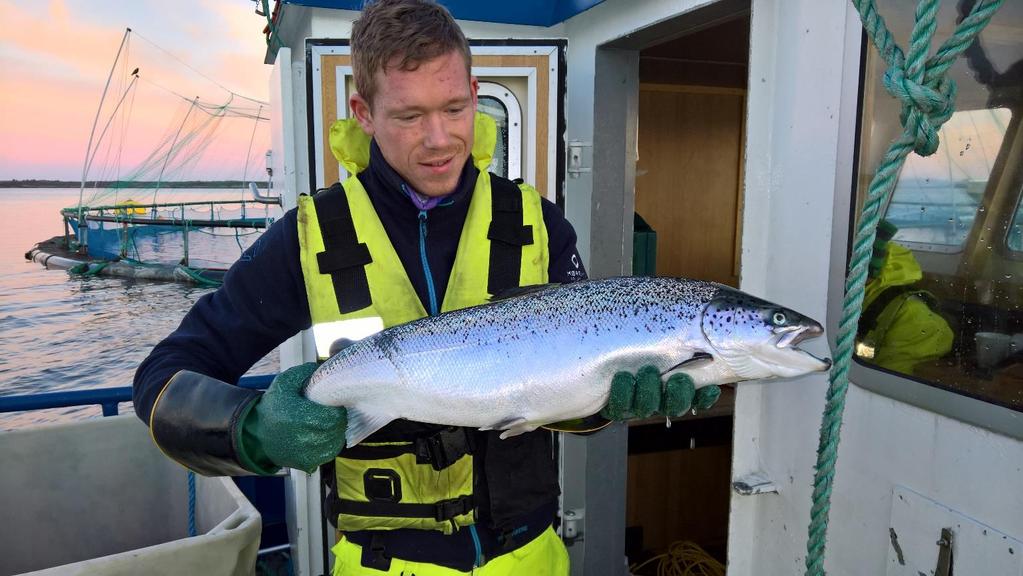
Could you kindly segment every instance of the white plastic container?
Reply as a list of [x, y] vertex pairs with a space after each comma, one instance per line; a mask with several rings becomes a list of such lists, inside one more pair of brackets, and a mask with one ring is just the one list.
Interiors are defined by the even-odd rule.
[[196, 537], [188, 537], [188, 507], [187, 470], [163, 455], [150, 439], [148, 429], [132, 414], [0, 433], [0, 576], [16, 574], [61, 575], [241, 575], [254, 573], [261, 528], [260, 515], [229, 478], [196, 477]]

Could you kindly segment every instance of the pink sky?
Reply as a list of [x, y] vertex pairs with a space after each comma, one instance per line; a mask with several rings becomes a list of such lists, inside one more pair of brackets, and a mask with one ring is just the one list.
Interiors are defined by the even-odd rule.
[[[6, 16], [0, 41], [0, 180], [36, 178], [80, 179], [89, 134], [106, 79], [126, 26], [139, 35], [132, 34], [126, 68], [116, 73], [104, 105], [112, 108], [121, 94], [132, 68], [138, 66], [142, 80], [136, 93], [128, 128], [121, 131], [129, 140], [121, 149], [121, 170], [128, 170], [152, 151], [154, 138], [164, 136], [188, 105], [157, 87], [154, 83], [191, 98], [198, 95], [204, 103], [223, 102], [230, 94], [150, 45], [151, 41], [232, 92], [267, 102], [270, 67], [264, 64], [265, 41], [261, 31], [265, 20], [254, 13], [255, 3], [247, 0], [0, 0], [0, 12]], [[204, 160], [194, 170], [196, 178], [228, 178], [233, 170], [240, 179], [254, 121], [224, 121]], [[262, 156], [268, 144], [268, 124], [261, 123], [251, 157], [258, 158], [258, 170], [262, 170]], [[114, 156], [102, 152], [94, 165], [112, 172]], [[105, 176], [90, 172], [90, 178]]]

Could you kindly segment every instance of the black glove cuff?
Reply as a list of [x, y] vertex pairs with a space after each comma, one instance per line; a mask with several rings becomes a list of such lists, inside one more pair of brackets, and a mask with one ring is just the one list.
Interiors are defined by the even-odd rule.
[[238, 456], [239, 420], [249, 405], [259, 399], [261, 392], [238, 387], [201, 374], [185, 370], [177, 373], [170, 379], [158, 397], [151, 412], [150, 423], [151, 434], [158, 447], [169, 457], [196, 472], [207, 476], [248, 475], [253, 473], [243, 467]]

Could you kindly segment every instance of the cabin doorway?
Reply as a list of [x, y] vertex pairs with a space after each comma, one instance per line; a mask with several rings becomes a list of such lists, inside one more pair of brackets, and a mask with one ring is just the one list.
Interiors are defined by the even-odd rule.
[[[598, 75], [627, 77], [625, 95], [600, 94], [601, 78], [597, 78], [597, 112], [615, 107], [614, 98], [621, 99], [630, 119], [624, 120], [624, 133], [635, 135], [634, 149], [624, 148], [625, 213], [629, 218], [629, 179], [634, 175], [633, 273], [685, 277], [738, 286], [740, 274], [743, 162], [750, 28], [749, 2], [724, 1], [656, 25], [603, 48], [605, 62], [619, 67], [602, 69], [598, 51]], [[718, 403], [709, 410], [675, 419], [666, 431], [664, 417], [635, 422], [628, 426], [628, 474], [626, 482], [626, 553], [635, 574], [657, 574], [657, 560], [638, 566], [660, 554], [678, 553], [682, 542], [698, 545], [701, 552], [725, 564], [730, 500], [734, 389], [725, 387]], [[593, 151], [599, 157], [613, 143], [596, 131]], [[655, 236], [642, 231], [646, 223]]]

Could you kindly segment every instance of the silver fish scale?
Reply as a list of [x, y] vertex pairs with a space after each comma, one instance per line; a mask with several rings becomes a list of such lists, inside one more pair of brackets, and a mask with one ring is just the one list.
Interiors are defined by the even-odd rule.
[[387, 420], [397, 418], [441, 424], [501, 428], [547, 423], [597, 413], [606, 403], [613, 373], [652, 364], [666, 370], [706, 346], [700, 328], [700, 313], [723, 287], [705, 282], [681, 279], [625, 277], [581, 282], [543, 290], [396, 326], [349, 346], [330, 359], [314, 375], [306, 392], [309, 398], [325, 404], [340, 405], [372, 413]]

